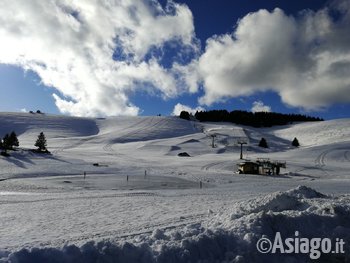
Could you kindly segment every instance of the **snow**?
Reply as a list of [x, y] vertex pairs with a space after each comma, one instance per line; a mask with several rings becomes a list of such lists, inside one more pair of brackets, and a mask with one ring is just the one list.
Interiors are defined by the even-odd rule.
[[[289, 237], [297, 230], [305, 237], [343, 238], [349, 245], [350, 233], [349, 193], [350, 179], [350, 119], [344, 119], [260, 129], [226, 123], [202, 123], [183, 120], [176, 117], [112, 117], [101, 119], [19, 113], [0, 113], [0, 136], [15, 130], [19, 136], [20, 148], [8, 158], [0, 157], [0, 262], [199, 262], [257, 262], [272, 261], [308, 262], [310, 258], [301, 254], [284, 255], [260, 254], [256, 249], [256, 241], [263, 236], [271, 238], [278, 231]], [[242, 140], [248, 141], [243, 153], [246, 159], [265, 158], [288, 161], [280, 176], [244, 175], [234, 173], [239, 159], [240, 147], [236, 143]], [[40, 131], [45, 133], [51, 155], [38, 155], [30, 151]], [[348, 250], [346, 254], [322, 255], [323, 261], [350, 260]], [[262, 136], [271, 148], [261, 149], [257, 145]], [[295, 136], [302, 146], [296, 149], [290, 145]], [[183, 158], [176, 155], [186, 151], [191, 157]], [[214, 149], [212, 145], [212, 134], [216, 135]]]
[[290, 137], [291, 134], [298, 138], [301, 145], [306, 146], [314, 146], [318, 145], [331, 144], [339, 142], [349, 141], [350, 135], [349, 124], [350, 126], [350, 119], [342, 119], [340, 120], [331, 120], [323, 122], [306, 123], [302, 123], [279, 129], [274, 132], [275, 135], [282, 138], [292, 140], [290, 139], [294, 139]]

